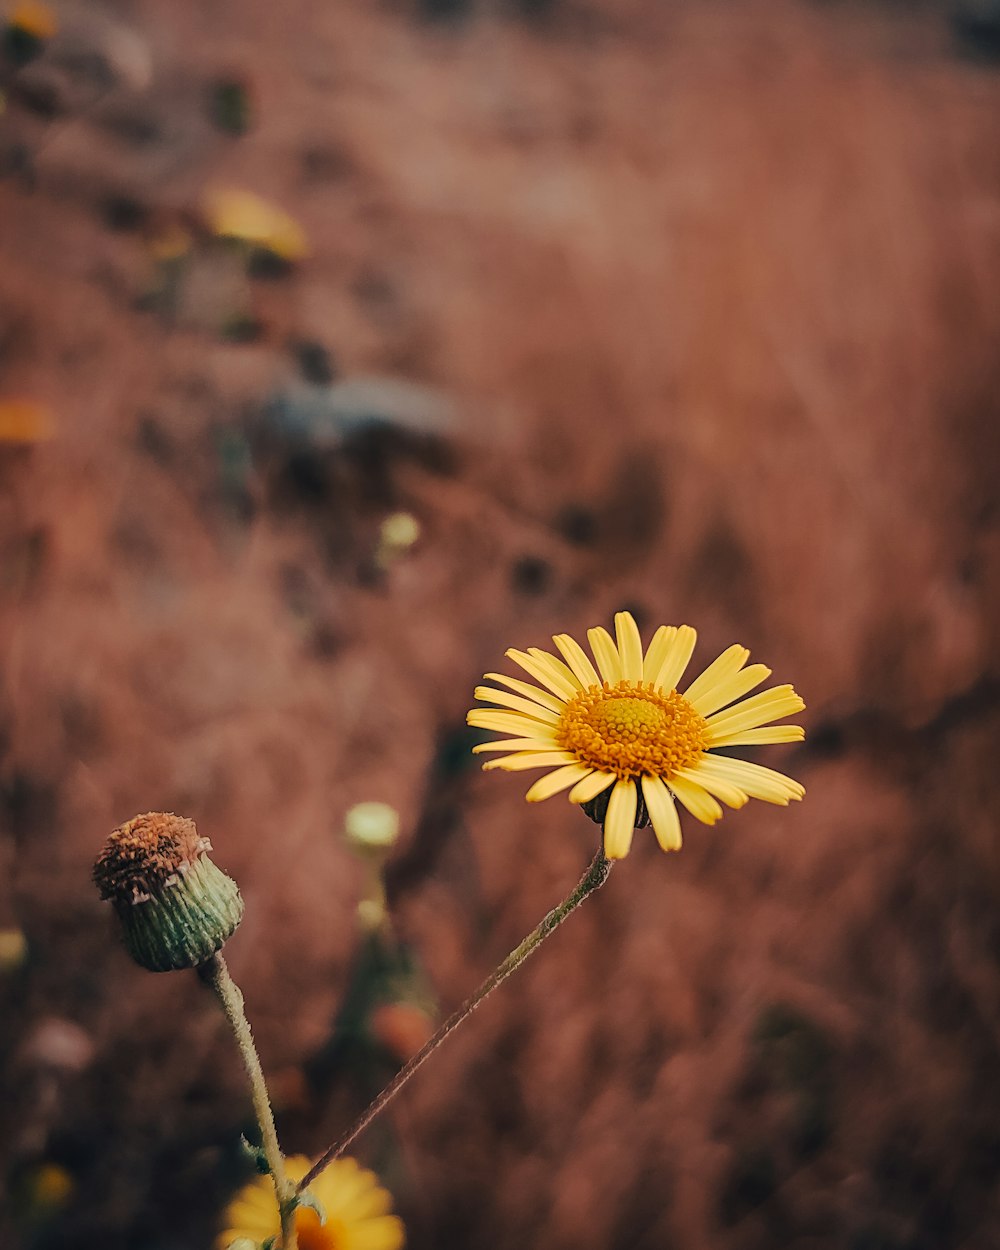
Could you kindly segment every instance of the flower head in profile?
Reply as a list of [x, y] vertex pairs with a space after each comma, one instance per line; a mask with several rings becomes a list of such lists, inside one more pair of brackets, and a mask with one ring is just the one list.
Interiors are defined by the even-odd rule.
[[[352, 1158], [340, 1158], [331, 1163], [308, 1187], [323, 1211], [324, 1219], [310, 1206], [302, 1205], [294, 1212], [299, 1250], [400, 1250], [405, 1241], [404, 1225], [397, 1216], [390, 1214], [391, 1196], [379, 1183], [374, 1173], [362, 1168]], [[273, 1183], [269, 1177], [261, 1176], [246, 1185], [231, 1201], [224, 1214], [224, 1230], [216, 1240], [216, 1250], [225, 1250], [234, 1242], [244, 1239], [256, 1245], [280, 1236], [280, 1221]], [[310, 1162], [305, 1156], [292, 1156], [285, 1161], [290, 1180], [300, 1181], [309, 1170]]]
[[474, 752], [503, 752], [483, 768], [508, 770], [551, 769], [526, 792], [528, 801], [540, 801], [564, 790], [604, 827], [604, 851], [611, 860], [627, 855], [635, 828], [650, 824], [663, 850], [680, 849], [681, 831], [675, 800], [702, 823], [713, 824], [723, 813], [719, 802], [738, 809], [751, 797], [781, 805], [802, 797], [805, 789], [793, 779], [757, 764], [718, 753], [720, 749], [803, 740], [802, 727], [771, 723], [804, 709], [804, 703], [790, 685], [776, 686], [747, 698], [772, 672], [762, 664], [747, 665], [748, 649], [733, 644], [684, 689], [679, 688], [695, 647], [696, 631], [687, 625], [658, 627], [645, 653], [634, 617], [624, 611], [615, 615], [615, 640], [603, 627], [587, 631], [594, 662], [569, 634], [553, 637], [561, 658], [537, 648], [506, 652], [537, 684], [495, 673], [485, 675], [494, 685], [478, 686], [474, 696], [494, 707], [472, 709], [467, 718], [470, 725], [504, 734], [503, 739], [473, 747]]

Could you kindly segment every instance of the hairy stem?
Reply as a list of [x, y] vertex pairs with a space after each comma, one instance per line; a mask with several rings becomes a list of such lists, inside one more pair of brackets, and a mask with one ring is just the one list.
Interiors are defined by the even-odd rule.
[[246, 1068], [254, 1109], [261, 1133], [263, 1149], [274, 1183], [280, 1214], [283, 1250], [298, 1250], [294, 1214], [297, 1190], [293, 1182], [288, 1178], [279, 1145], [272, 1111], [262, 1069], [245, 1012], [242, 992], [233, 980], [222, 955], [217, 953], [198, 968], [199, 976], [212, 988], [233, 1031]]
[[529, 956], [590, 894], [603, 885], [613, 865], [600, 850], [571, 894], [548, 914], [439, 1028], [418, 1053], [412, 1057], [370, 1104], [351, 1128], [328, 1148], [299, 1184], [296, 1191], [302, 1191], [334, 1160], [341, 1155], [355, 1139], [387, 1105], [438, 1047], [483, 1001], [486, 997], [521, 965]]

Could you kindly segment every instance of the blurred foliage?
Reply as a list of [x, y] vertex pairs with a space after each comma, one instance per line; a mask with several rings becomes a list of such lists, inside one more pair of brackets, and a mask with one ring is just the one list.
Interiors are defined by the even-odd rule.
[[330, 1041], [307, 1065], [307, 1076], [317, 1093], [342, 1080], [355, 1090], [376, 1093], [393, 1073], [422, 1046], [432, 1032], [436, 1011], [435, 1001], [418, 956], [408, 944], [400, 941], [384, 927], [366, 933], [354, 962], [343, 1000], [334, 1021]]
[[220, 78], [210, 85], [208, 96], [208, 105], [209, 115], [214, 124], [223, 132], [236, 136], [241, 136], [247, 133], [252, 124], [252, 107], [250, 91], [244, 82], [234, 78]]

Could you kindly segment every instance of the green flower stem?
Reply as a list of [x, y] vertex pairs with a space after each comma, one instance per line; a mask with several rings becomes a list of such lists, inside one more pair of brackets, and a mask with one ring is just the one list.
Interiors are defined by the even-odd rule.
[[344, 1152], [356, 1138], [386, 1106], [445, 1039], [482, 1003], [485, 998], [525, 961], [532, 952], [593, 892], [604, 884], [613, 865], [600, 849], [571, 895], [548, 913], [538, 925], [506, 958], [456, 1011], [442, 1024], [420, 1051], [409, 1060], [371, 1103], [351, 1128], [328, 1148], [297, 1186], [297, 1192], [301, 1192], [332, 1162]]
[[254, 1109], [260, 1129], [265, 1157], [273, 1179], [280, 1213], [282, 1245], [283, 1250], [298, 1250], [294, 1213], [298, 1204], [295, 1184], [288, 1178], [278, 1141], [273, 1114], [261, 1066], [245, 1011], [242, 993], [231, 977], [226, 963], [221, 954], [217, 953], [198, 967], [198, 974], [212, 988], [233, 1031], [243, 1059], [249, 1081]]

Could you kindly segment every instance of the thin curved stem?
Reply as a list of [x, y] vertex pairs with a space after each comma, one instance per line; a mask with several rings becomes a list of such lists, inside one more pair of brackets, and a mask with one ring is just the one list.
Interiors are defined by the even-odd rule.
[[351, 1128], [327, 1149], [298, 1185], [295, 1192], [301, 1192], [332, 1162], [344, 1152], [347, 1148], [396, 1095], [443, 1041], [481, 1004], [486, 997], [522, 964], [535, 949], [593, 892], [605, 883], [613, 864], [600, 849], [571, 895], [550, 912], [440, 1027], [418, 1053], [412, 1057], [370, 1104]]
[[245, 1012], [242, 992], [233, 980], [222, 955], [217, 953], [198, 968], [199, 976], [213, 989], [232, 1028], [247, 1072], [255, 1114], [260, 1128], [264, 1153], [273, 1179], [280, 1213], [282, 1244], [283, 1250], [297, 1250], [297, 1239], [294, 1215], [297, 1189], [287, 1175], [278, 1141], [274, 1119], [262, 1069]]

